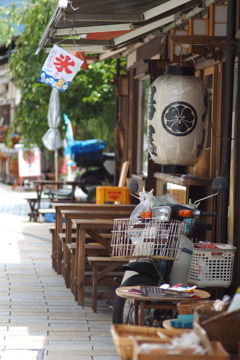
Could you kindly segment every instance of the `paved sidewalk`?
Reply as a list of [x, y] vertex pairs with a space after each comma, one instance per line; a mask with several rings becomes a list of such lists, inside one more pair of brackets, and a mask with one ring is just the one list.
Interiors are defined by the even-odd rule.
[[110, 334], [111, 316], [111, 309], [102, 301], [98, 306], [98, 313], [92, 314], [90, 296], [86, 302], [86, 306], [82, 307], [77, 305], [69, 289], [66, 289], [62, 276], [56, 274], [51, 267], [51, 239], [47, 223], [36, 223], [28, 221], [28, 206], [23, 199], [27, 194], [18, 190], [12, 191], [10, 186], [0, 183], [0, 226], [1, 230], [0, 251], [0, 350], [1, 360], [109, 360], [121, 360], [118, 356]]

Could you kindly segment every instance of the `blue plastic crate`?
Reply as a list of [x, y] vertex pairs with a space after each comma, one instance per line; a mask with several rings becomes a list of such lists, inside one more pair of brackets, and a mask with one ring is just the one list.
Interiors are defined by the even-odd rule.
[[55, 222], [55, 213], [48, 213], [44, 214], [44, 220], [45, 222], [49, 222], [51, 223]]
[[185, 315], [178, 315], [177, 319], [171, 320], [170, 319], [170, 324], [172, 327], [181, 328], [189, 328], [189, 329], [193, 328], [193, 323], [194, 315], [192, 314], [189, 314]]

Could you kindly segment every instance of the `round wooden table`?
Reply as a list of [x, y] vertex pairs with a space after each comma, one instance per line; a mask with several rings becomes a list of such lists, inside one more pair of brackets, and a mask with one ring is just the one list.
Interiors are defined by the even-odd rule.
[[[149, 309], [177, 309], [177, 305], [180, 301], [189, 300], [196, 300], [196, 297], [188, 298], [178, 297], [180, 298], [168, 296], [160, 297], [154, 297], [144, 296], [141, 294], [139, 294], [129, 291], [134, 290], [139, 290], [142, 288], [139, 286], [130, 286], [128, 287], [120, 287], [116, 289], [116, 294], [121, 297], [132, 300], [134, 304], [134, 311], [135, 325], [144, 325], [144, 309], [148, 308]], [[197, 290], [199, 300], [205, 300], [210, 298], [210, 294], [206, 291], [201, 290]], [[140, 303], [140, 316], [138, 316], [138, 309]]]

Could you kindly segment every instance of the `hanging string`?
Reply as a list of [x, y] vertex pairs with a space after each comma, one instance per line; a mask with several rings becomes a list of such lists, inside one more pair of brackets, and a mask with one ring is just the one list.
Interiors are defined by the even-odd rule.
[[66, 39], [62, 39], [55, 43], [55, 45], [57, 45], [64, 41], [68, 39], [71, 39], [73, 42], [76, 48], [78, 48], [78, 51], [81, 52], [81, 47], [80, 49], [79, 45], [77, 45], [75, 40], [74, 38], [74, 34], [76, 37], [77, 33], [76, 29], [72, 28], [69, 31], [69, 35], [71, 35], [65, 38]]
[[71, 8], [75, 11], [79, 9], [79, 6], [78, 8], [74, 8], [72, 4], [72, 1], [69, 1]]

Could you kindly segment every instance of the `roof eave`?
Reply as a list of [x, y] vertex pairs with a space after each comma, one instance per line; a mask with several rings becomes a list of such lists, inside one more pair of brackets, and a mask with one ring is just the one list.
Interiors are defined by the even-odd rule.
[[54, 28], [56, 24], [59, 20], [61, 16], [62, 10], [62, 9], [57, 6], [52, 16], [49, 21], [45, 30], [39, 42], [39, 45], [35, 53], [35, 55], [38, 55], [41, 50], [44, 46], [49, 38], [50, 38], [51, 34], [54, 30]]

